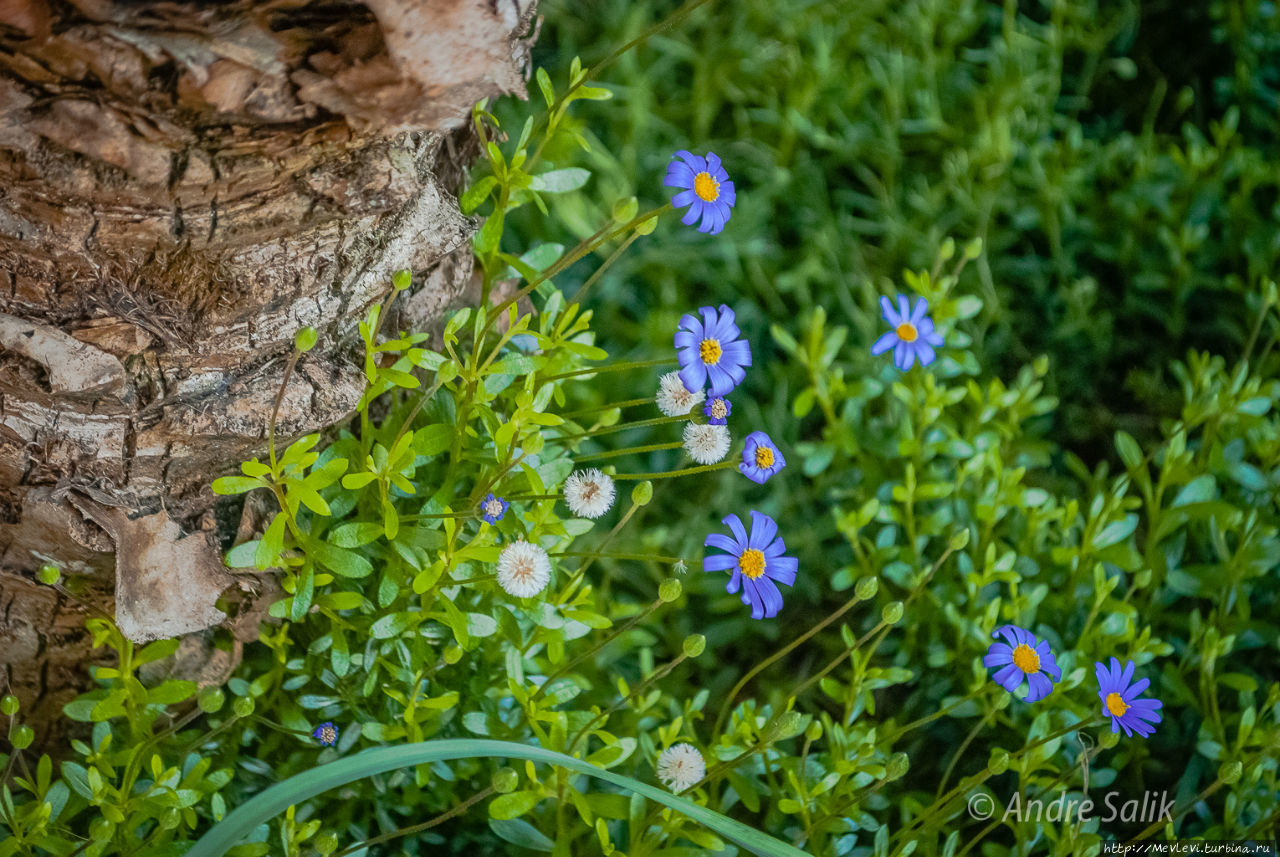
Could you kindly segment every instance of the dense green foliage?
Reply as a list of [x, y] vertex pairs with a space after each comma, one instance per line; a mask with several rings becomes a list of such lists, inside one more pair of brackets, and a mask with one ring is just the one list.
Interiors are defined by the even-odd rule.
[[[627, 782], [654, 783], [658, 752], [681, 741], [702, 749], [709, 775], [683, 797], [815, 855], [1097, 854], [1103, 838], [1268, 836], [1280, 819], [1280, 389], [1275, 274], [1280, 245], [1277, 154], [1280, 23], [1271, 2], [1220, 2], [1194, 8], [1071, 0], [1047, 5], [940, 0], [835, 4], [808, 0], [672, 3], [548, 0], [531, 102], [476, 111], [487, 146], [462, 205], [488, 218], [475, 243], [486, 298], [516, 282], [533, 300], [454, 315], [434, 351], [424, 334], [379, 335], [380, 306], [361, 325], [369, 387], [358, 424], [300, 441], [215, 483], [219, 493], [272, 492], [281, 510], [261, 538], [230, 551], [230, 566], [279, 570], [287, 593], [225, 691], [173, 680], [146, 688], [137, 669], [173, 654], [173, 640], [135, 649], [104, 619], [91, 627], [122, 659], [67, 715], [95, 725], [64, 764], [13, 752], [0, 812], [0, 854], [182, 854], [211, 824], [279, 780], [304, 795], [316, 766], [367, 748], [443, 739], [490, 738], [572, 755], [610, 773], [608, 786], [572, 771], [487, 757], [387, 769], [300, 804], [248, 835], [233, 855], [362, 853], [397, 854], [444, 842], [461, 853], [732, 854], [736, 846], [681, 814], [655, 806]], [[729, 468], [691, 468], [678, 443], [681, 418], [653, 418], [657, 375], [675, 367], [671, 338], [681, 314], [721, 302], [734, 308], [755, 356], [728, 423], [737, 450], [748, 431], [769, 431], [790, 464], [762, 486]], [[720, 574], [700, 570], [704, 539], [726, 514], [770, 513], [801, 569], [778, 619], [754, 621]], [[720, 236], [701, 235], [661, 209], [665, 166], [675, 149], [718, 152], [738, 189], [733, 218]], [[1008, 694], [981, 664], [996, 628], [1012, 622], [1049, 641], [1063, 672], [1051, 696], [1030, 705]], [[901, 372], [868, 349], [885, 330], [879, 296], [923, 295], [946, 342], [934, 364]], [[1093, 663], [1133, 659], [1164, 715], [1151, 738], [1114, 734], [1102, 716]], [[556, 567], [549, 588], [529, 600], [505, 594], [492, 573], [502, 546], [523, 537], [544, 546]], [[570, 516], [557, 493], [575, 466], [600, 466], [616, 475], [620, 501], [599, 523]], [[1094, 799], [1093, 815], [1054, 820], [1001, 815], [1013, 801]], [[1153, 791], [1176, 800], [1171, 825], [1107, 816], [1107, 809]], [[677, 12], [676, 22], [586, 81], [573, 55], [601, 57]], [[512, 502], [498, 525], [482, 523], [475, 508], [490, 490]], [[5, 702], [14, 747], [30, 744], [19, 713]], [[307, 736], [325, 720], [341, 730], [330, 750]], [[1186, 51], [1160, 39], [1186, 30], [1204, 47]]]

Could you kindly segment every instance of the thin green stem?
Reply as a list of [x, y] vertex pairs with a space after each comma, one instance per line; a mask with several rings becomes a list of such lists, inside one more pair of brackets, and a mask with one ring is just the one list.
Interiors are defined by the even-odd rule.
[[624, 633], [632, 629], [662, 606], [663, 601], [658, 599], [589, 649], [571, 659], [550, 674], [530, 697], [530, 702], [534, 702], [543, 696], [553, 681], [563, 676], [579, 664], [593, 656]]
[[564, 373], [548, 376], [541, 379], [542, 383], [590, 374], [624, 371], [636, 368], [648, 368], [664, 366], [669, 366], [674, 362], [671, 358], [657, 360], [641, 361], [632, 361], [597, 367], [591, 367]]
[[591, 551], [566, 551], [550, 554], [550, 556], [579, 557], [588, 557], [671, 563], [682, 561], [681, 557], [666, 556], [638, 553], [626, 553]]
[[667, 443], [651, 444], [608, 451], [575, 457], [576, 463], [581, 463], [618, 457], [630, 454], [638, 454], [656, 451], [675, 449], [683, 446], [682, 442], [677, 441]]
[[615, 409], [630, 407], [655, 402], [654, 396], [617, 402], [612, 402], [571, 412], [559, 414], [562, 418], [567, 420]]
[[640, 236], [638, 232], [632, 232], [623, 242], [588, 278], [569, 302], [568, 305], [579, 304], [591, 286], [595, 284], [603, 274]]
[[581, 432], [563, 435], [555, 440], [563, 442], [572, 442], [628, 430], [666, 424], [670, 423], [688, 421], [689, 417], [681, 415], [659, 417], [635, 422], [615, 424]]
[[350, 846], [336, 853], [333, 857], [342, 857], [394, 839], [412, 835], [429, 829], [465, 812], [476, 804], [494, 794], [495, 790], [493, 786], [489, 786], [451, 809], [424, 822], [379, 835]]
[[706, 472], [729, 469], [735, 467], [736, 463], [731, 459], [717, 464], [692, 467], [669, 472], [629, 474], [615, 474], [612, 478], [616, 481], [643, 480], [654, 480], [677, 477]]

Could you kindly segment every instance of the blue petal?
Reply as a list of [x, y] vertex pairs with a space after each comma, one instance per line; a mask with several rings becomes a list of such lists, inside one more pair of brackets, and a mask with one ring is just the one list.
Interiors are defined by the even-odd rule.
[[684, 225], [691, 225], [703, 215], [705, 205], [701, 199], [697, 199], [687, 210], [681, 221]]
[[723, 352], [735, 361], [747, 366], [751, 365], [751, 356], [750, 343], [745, 339], [725, 337], [722, 346]]
[[1144, 678], [1131, 685], [1122, 696], [1126, 702], [1132, 702], [1133, 698], [1138, 696], [1150, 685], [1150, 679]]
[[888, 350], [899, 342], [899, 338], [895, 331], [890, 331], [878, 339], [873, 345], [871, 349], [871, 354], [876, 357]]
[[679, 375], [686, 388], [691, 391], [696, 391], [701, 390], [705, 387], [707, 378], [706, 365], [698, 361], [684, 366], [680, 371]]
[[1126, 665], [1121, 680], [1121, 684], [1128, 686], [1133, 676], [1136, 669], [1136, 663], [1130, 659]]
[[887, 296], [881, 296], [880, 301], [883, 316], [888, 323], [895, 328], [902, 323], [903, 319], [893, 308], [892, 304]]
[[695, 173], [688, 165], [681, 162], [672, 162], [668, 167], [664, 180], [664, 186], [688, 189], [694, 187]]
[[736, 189], [732, 181], [722, 181], [720, 188], [720, 200], [724, 202], [727, 206], [732, 207], [736, 202]]
[[686, 163], [695, 173], [700, 172], [706, 169], [706, 162], [704, 158], [697, 156], [686, 150], [680, 150], [675, 153], [675, 157], [678, 157]]
[[673, 196], [672, 203], [674, 207], [679, 208], [692, 204], [698, 198], [693, 190], [684, 190]]
[[705, 159], [706, 167], [706, 171], [713, 174], [717, 172], [721, 166], [721, 159], [713, 152], [708, 152]]
[[691, 330], [681, 329], [676, 331], [674, 338], [674, 345], [677, 349], [682, 348], [697, 348], [700, 342], [697, 336]]
[[748, 478], [758, 484], [764, 484], [770, 475], [754, 465], [750, 465], [744, 462], [739, 464], [740, 471]]
[[710, 383], [710, 393], [712, 397], [723, 396], [732, 391], [736, 385], [721, 361], [721, 363], [707, 366], [707, 376]]
[[1047, 677], [1040, 673], [1035, 673], [1028, 676], [1028, 683], [1030, 691], [1025, 701], [1029, 703], [1037, 701], [1046, 697], [1053, 691], [1053, 684]]
[[748, 546], [762, 551], [771, 544], [777, 534], [777, 523], [770, 517], [753, 509], [750, 513], [752, 524], [752, 531]]
[[743, 576], [743, 585], [744, 603], [749, 603], [752, 608], [752, 618], [758, 620], [764, 618], [764, 601], [757, 587], [757, 581]]
[[999, 671], [993, 676], [993, 680], [1011, 692], [1021, 683], [1025, 674], [1015, 665], [1011, 663]]
[[766, 567], [766, 574], [774, 580], [789, 586], [793, 585], [798, 572], [798, 559], [791, 557], [780, 557], [768, 560]]
[[910, 305], [908, 297], [900, 294], [898, 297], [898, 303], [897, 303], [899, 315], [901, 319], [906, 320], [909, 318], [909, 313]]
[[894, 362], [896, 367], [900, 370], [905, 372], [909, 370], [914, 360], [914, 351], [905, 343], [899, 342], [894, 351]]
[[730, 594], [736, 594], [741, 587], [741, 584], [744, 578], [740, 571], [735, 569], [726, 585], [726, 591]]
[[910, 318], [911, 323], [918, 326], [928, 309], [928, 300], [919, 297]]
[[733, 556], [735, 563], [737, 555], [740, 551], [738, 545], [726, 535], [719, 533], [711, 533], [706, 538], [704, 542], [704, 547], [711, 547], [725, 551]]
[[738, 561], [737, 557], [727, 554], [713, 554], [704, 558], [703, 565], [704, 571], [718, 572], [729, 571], [738, 566]]
[[914, 345], [917, 358], [922, 366], [928, 366], [935, 360], [936, 354], [933, 348], [928, 344], [918, 340]]
[[754, 581], [764, 606], [764, 618], [772, 618], [777, 616], [783, 605], [783, 599], [781, 594], [773, 580], [766, 576], [762, 576]]
[[[983, 666], [989, 668], [999, 666], [1005, 666], [1012, 663], [1012, 650], [1000, 643], [997, 643], [992, 645], [988, 653], [983, 659]], [[1003, 646], [1003, 650], [998, 649]]]
[[722, 519], [722, 523], [728, 526], [733, 533], [737, 541], [735, 548], [735, 553], [740, 554], [747, 549], [748, 543], [748, 536], [741, 520], [736, 514], [731, 514]]

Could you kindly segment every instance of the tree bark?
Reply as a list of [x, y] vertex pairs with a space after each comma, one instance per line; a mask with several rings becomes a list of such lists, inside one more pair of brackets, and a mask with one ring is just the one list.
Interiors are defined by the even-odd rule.
[[90, 658], [81, 605], [31, 581], [32, 571], [49, 562], [80, 579], [84, 599], [105, 607], [136, 640], [189, 633], [224, 620], [214, 602], [233, 579], [221, 565], [211, 479], [264, 449], [267, 425], [295, 333], [306, 325], [318, 329], [321, 343], [300, 362], [284, 396], [276, 433], [284, 439], [332, 424], [350, 412], [362, 393], [363, 377], [351, 349], [355, 324], [371, 303], [385, 296], [394, 270], [412, 270], [421, 324], [458, 302], [470, 279], [472, 222], [457, 209], [456, 192], [475, 145], [469, 110], [481, 98], [522, 91], [534, 0], [299, 0], [129, 3], [113, 0], [0, 0], [0, 693], [8, 686], [41, 718], [52, 718], [84, 684], [83, 664]]

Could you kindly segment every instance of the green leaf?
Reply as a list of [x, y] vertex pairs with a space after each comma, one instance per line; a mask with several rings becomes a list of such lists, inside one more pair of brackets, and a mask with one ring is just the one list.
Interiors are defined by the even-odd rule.
[[1129, 469], [1136, 469], [1142, 464], [1143, 456], [1139, 446], [1132, 436], [1123, 431], [1118, 431], [1115, 436], [1115, 442], [1117, 450], [1122, 460]]
[[211, 487], [215, 494], [224, 495], [237, 495], [265, 486], [261, 479], [239, 476], [225, 476], [214, 480]]
[[541, 793], [536, 790], [522, 790], [499, 796], [489, 803], [489, 813], [492, 818], [502, 820], [516, 818], [530, 811], [541, 800]]
[[419, 613], [397, 612], [383, 617], [376, 621], [370, 628], [370, 635], [375, 639], [388, 639], [399, 635], [412, 626], [416, 625], [425, 618], [423, 614]]
[[312, 554], [319, 563], [340, 576], [351, 578], [364, 578], [373, 572], [372, 564], [362, 556], [351, 551], [321, 542], [313, 542], [308, 547], [308, 552]]
[[146, 700], [148, 704], [172, 704], [186, 700], [195, 694], [197, 690], [196, 682], [181, 680], [167, 680], [147, 692]]
[[454, 426], [442, 424], [435, 424], [416, 431], [413, 440], [413, 449], [417, 455], [428, 457], [440, 454], [450, 448], [456, 431]]
[[501, 838], [515, 845], [537, 851], [550, 852], [554, 850], [554, 843], [543, 834], [526, 821], [515, 819], [506, 820], [500, 819], [490, 819], [490, 828]]
[[345, 523], [333, 528], [327, 536], [327, 540], [336, 547], [351, 549], [362, 547], [376, 540], [381, 537], [383, 530], [382, 523], [365, 521]]
[[1093, 546], [1096, 551], [1120, 542], [1127, 538], [1135, 531], [1139, 520], [1137, 515], [1130, 513], [1123, 520], [1111, 522], [1093, 538]]
[[539, 66], [535, 75], [537, 83], [549, 109], [555, 103], [554, 88], [550, 76], [545, 68]]
[[[234, 845], [286, 809], [348, 783], [392, 771], [440, 761], [496, 757], [546, 763], [601, 780], [668, 807], [705, 826], [722, 837], [760, 857], [805, 857], [805, 852], [721, 814], [659, 788], [541, 747], [484, 739], [449, 739], [383, 747], [376, 747], [303, 772], [258, 793], [216, 824], [187, 851], [185, 857], [221, 857]], [[551, 851], [554, 845], [530, 826], [521, 827], [520, 819], [489, 821], [495, 832], [520, 830], [526, 837], [537, 834], [528, 841], [538, 841], [543, 850]]]
[[478, 181], [469, 188], [459, 200], [459, 206], [464, 214], [471, 214], [489, 195], [498, 184], [497, 178], [493, 176], [486, 176]]
[[581, 168], [574, 167], [555, 170], [532, 177], [530, 188], [536, 191], [555, 193], [568, 192], [576, 190], [584, 185], [590, 177], [590, 171]]

